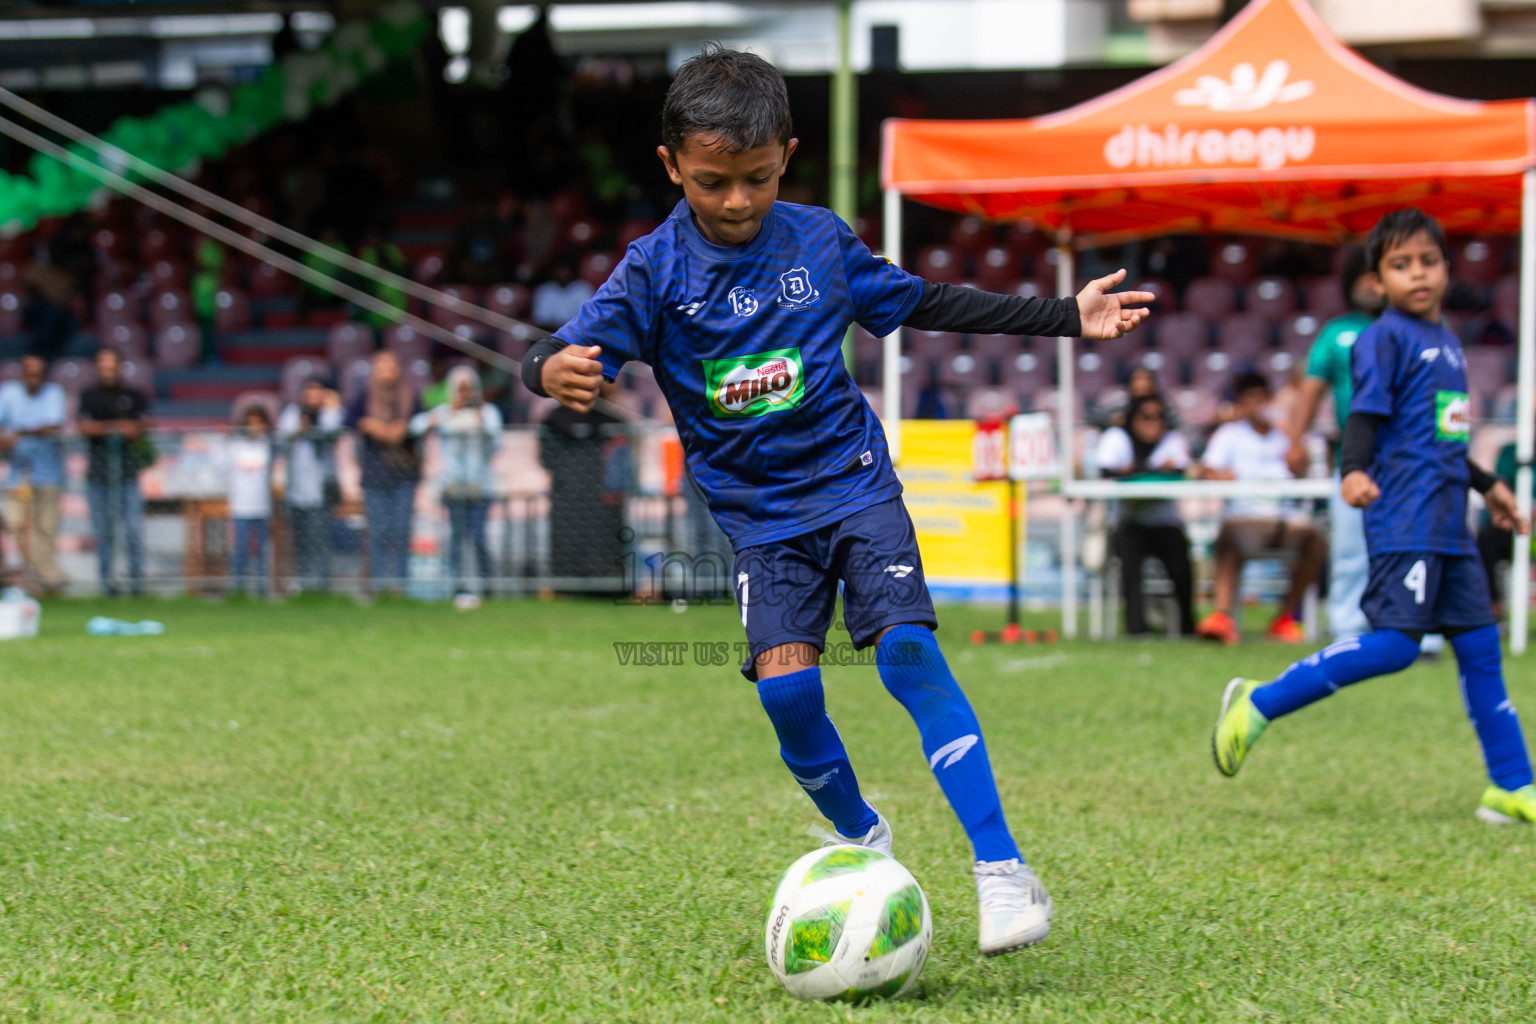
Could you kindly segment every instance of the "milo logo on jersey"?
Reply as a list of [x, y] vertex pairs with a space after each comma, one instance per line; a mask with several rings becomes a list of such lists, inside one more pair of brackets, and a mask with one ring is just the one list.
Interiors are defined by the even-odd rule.
[[796, 407], [804, 397], [804, 370], [799, 347], [761, 352], [745, 356], [703, 361], [704, 376], [711, 409], [717, 418], [758, 416]]
[[1467, 442], [1470, 434], [1470, 407], [1467, 393], [1456, 391], [1436, 391], [1436, 439]]

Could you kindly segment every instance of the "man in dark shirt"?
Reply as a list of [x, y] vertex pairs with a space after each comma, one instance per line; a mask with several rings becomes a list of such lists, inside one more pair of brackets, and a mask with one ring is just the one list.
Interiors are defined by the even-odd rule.
[[138, 473], [146, 453], [142, 442], [148, 400], [142, 391], [123, 385], [120, 354], [115, 349], [101, 348], [95, 360], [98, 383], [80, 396], [78, 419], [79, 430], [88, 440], [87, 494], [97, 543], [100, 580], [106, 593], [116, 596], [117, 587], [113, 580], [114, 541], [117, 524], [121, 522], [127, 548], [130, 591], [136, 594], [142, 590], [144, 502], [138, 484]]

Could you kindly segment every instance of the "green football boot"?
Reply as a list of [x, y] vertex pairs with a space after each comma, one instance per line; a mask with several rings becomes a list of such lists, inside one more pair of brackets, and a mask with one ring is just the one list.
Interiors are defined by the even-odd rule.
[[1235, 776], [1244, 760], [1270, 722], [1251, 704], [1250, 693], [1264, 683], [1256, 680], [1234, 678], [1228, 684], [1223, 695], [1220, 715], [1212, 736], [1212, 754], [1217, 768], [1224, 776]]
[[1514, 791], [1505, 790], [1495, 785], [1491, 785], [1485, 790], [1476, 813], [1478, 819], [1490, 824], [1536, 823], [1536, 785], [1527, 785]]

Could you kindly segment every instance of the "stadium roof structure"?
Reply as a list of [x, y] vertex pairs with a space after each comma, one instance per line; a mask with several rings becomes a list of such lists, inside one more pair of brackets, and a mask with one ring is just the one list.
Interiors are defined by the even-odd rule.
[[1414, 203], [1442, 220], [1449, 231], [1516, 232], [1520, 225], [1520, 173], [1536, 165], [1536, 100], [1477, 102], [1440, 96], [1401, 82], [1338, 42], [1305, 0], [1255, 0], [1190, 56], [1110, 93], [1059, 113], [1028, 119], [972, 121], [889, 120], [885, 123], [882, 173], [885, 186], [922, 203], [996, 219], [1031, 219], [1055, 233], [1067, 229], [1081, 247], [1164, 233], [1226, 232], [1277, 235], [1333, 242], [1362, 233], [1387, 209]]

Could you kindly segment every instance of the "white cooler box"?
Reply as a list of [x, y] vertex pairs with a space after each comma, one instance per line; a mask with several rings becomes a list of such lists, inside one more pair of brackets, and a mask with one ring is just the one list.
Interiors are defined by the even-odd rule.
[[35, 600], [25, 598], [20, 600], [0, 600], [0, 640], [37, 636], [40, 619], [40, 606]]

